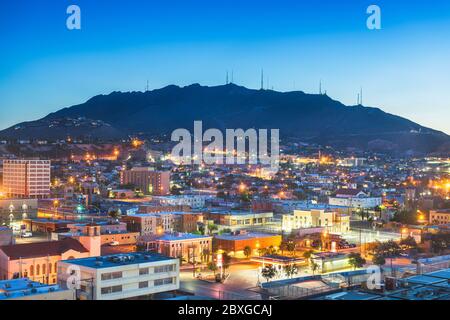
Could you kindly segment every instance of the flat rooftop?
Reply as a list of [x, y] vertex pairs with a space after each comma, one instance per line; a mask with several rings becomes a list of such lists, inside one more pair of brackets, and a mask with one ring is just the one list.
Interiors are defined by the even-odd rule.
[[125, 254], [117, 254], [99, 257], [93, 257], [77, 259], [61, 261], [68, 263], [80, 266], [96, 269], [111, 268], [121, 266], [154, 262], [167, 261], [176, 260], [176, 258], [167, 257], [160, 254], [154, 253], [129, 253]]
[[231, 234], [224, 234], [215, 236], [216, 239], [223, 240], [227, 240], [231, 241], [236, 240], [255, 239], [260, 238], [267, 238], [277, 236], [279, 236], [274, 234], [258, 233], [247, 233], [245, 234], [239, 234], [235, 235]]
[[7, 280], [0, 281], [0, 300], [2, 300], [27, 296], [42, 294], [59, 291], [64, 291], [57, 285], [49, 285], [37, 282], [32, 281], [27, 278], [21, 278], [17, 279]]
[[168, 241], [187, 240], [201, 239], [212, 238], [212, 236], [199, 235], [190, 233], [176, 233], [170, 234], [172, 233], [167, 233], [162, 236], [155, 238], [158, 240]]
[[262, 211], [258, 212], [244, 211], [229, 211], [231, 210], [223, 211], [217, 211], [213, 210], [215, 211], [211, 211], [211, 214], [213, 214], [227, 215], [238, 216], [255, 215], [272, 214], [273, 216], [273, 212], [271, 211]]

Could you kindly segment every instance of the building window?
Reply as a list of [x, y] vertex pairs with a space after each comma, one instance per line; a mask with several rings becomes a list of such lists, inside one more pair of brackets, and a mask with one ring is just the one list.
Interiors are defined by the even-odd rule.
[[122, 272], [114, 272], [110, 273], [103, 273], [101, 276], [102, 281], [106, 280], [117, 279], [122, 278]]
[[164, 279], [158, 279], [154, 281], [154, 286], [160, 286], [164, 285], [173, 284], [174, 282], [174, 278], [166, 278]]
[[155, 273], [170, 272], [174, 271], [174, 265], [164, 265], [166, 266], [161, 266], [155, 267], [154, 271]]
[[143, 268], [139, 269], [139, 275], [145, 275], [149, 274], [149, 268]]
[[113, 293], [122, 292], [122, 285], [118, 285], [118, 286], [107, 287], [101, 288], [101, 294], [104, 295]]
[[139, 282], [139, 288], [142, 289], [144, 288], [148, 288], [149, 284], [148, 281], [143, 281], [145, 282]]

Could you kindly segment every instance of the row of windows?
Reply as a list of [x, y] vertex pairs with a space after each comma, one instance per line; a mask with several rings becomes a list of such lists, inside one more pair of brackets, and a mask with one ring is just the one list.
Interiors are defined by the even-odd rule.
[[116, 285], [118, 286], [105, 287], [101, 288], [101, 293], [102, 295], [107, 294], [115, 293], [120, 292], [122, 292], [122, 285]]
[[432, 219], [447, 220], [448, 220], [450, 216], [449, 215], [445, 215], [441, 216], [434, 215], [433, 214]]
[[103, 273], [101, 276], [101, 280], [105, 280], [118, 279], [123, 277], [122, 272], [113, 272], [109, 273]]
[[[101, 288], [101, 294], [104, 295], [121, 292], [123, 291], [123, 289], [122, 285], [117, 285], [115, 286], [105, 287]], [[167, 285], [175, 283], [175, 278], [167, 278], [163, 279], [158, 279], [154, 281], [154, 286], [158, 286]], [[139, 289], [149, 288], [149, 281], [143, 281], [138, 283]]]
[[154, 286], [160, 286], [164, 285], [173, 284], [175, 279], [176, 278], [166, 278], [164, 279], [158, 279], [154, 281]]
[[175, 267], [175, 265], [164, 265], [166, 266], [161, 266], [155, 267], [154, 273], [155, 271], [155, 273], [170, 272], [174, 271]]
[[[41, 265], [37, 264], [36, 266], [32, 265], [29, 267], [30, 276], [38, 276], [41, 274], [41, 270], [43, 275], [47, 274], [47, 264], [42, 264], [42, 268]], [[53, 263], [48, 263], [48, 273], [56, 273], [57, 268], [57, 264], [56, 263], [52, 264]]]

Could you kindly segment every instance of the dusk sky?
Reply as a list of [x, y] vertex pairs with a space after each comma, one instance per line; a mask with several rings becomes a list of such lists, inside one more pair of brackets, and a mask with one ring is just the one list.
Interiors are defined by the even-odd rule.
[[[360, 86], [364, 88], [364, 105], [379, 107], [385, 111], [408, 118], [425, 126], [450, 133], [450, 1], [378, 0], [317, 0], [313, 1], [285, 0], [130, 0], [126, 1], [110, 0], [1, 0], [0, 8], [0, 130], [22, 121], [35, 120], [61, 108], [81, 103], [98, 94], [107, 94], [113, 91], [143, 91], [148, 79], [151, 90], [171, 84], [184, 86], [195, 82], [204, 85], [224, 84], [226, 71], [234, 70], [234, 83], [252, 88], [259, 88], [261, 67], [267, 76], [268, 86], [281, 91], [301, 90], [310, 93], [318, 93], [320, 78], [330, 97], [349, 105], [355, 105]], [[382, 12], [382, 30], [369, 30], [366, 26], [366, 9], [371, 4], [380, 5]], [[67, 30], [66, 25], [66, 9], [71, 3], [81, 7], [81, 30]]]

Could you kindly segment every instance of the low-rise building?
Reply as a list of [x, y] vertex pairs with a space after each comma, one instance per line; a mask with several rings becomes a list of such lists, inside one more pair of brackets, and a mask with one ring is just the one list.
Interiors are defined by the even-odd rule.
[[312, 254], [311, 258], [312, 262], [318, 266], [318, 272], [325, 273], [345, 269], [350, 267], [348, 255], [347, 254], [331, 252], [321, 252]]
[[74, 300], [75, 298], [74, 291], [66, 289], [62, 289], [59, 285], [55, 284], [51, 285], [33, 281], [27, 278], [20, 278], [18, 279], [4, 280], [0, 282], [0, 301], [3, 300]]
[[248, 232], [244, 230], [240, 230], [229, 234], [225, 234], [219, 235], [214, 238], [214, 243], [213, 247], [215, 251], [218, 250], [222, 250], [228, 252], [231, 256], [240, 257], [245, 257], [244, 250], [247, 246], [251, 248], [252, 254], [257, 255], [258, 253], [258, 249], [262, 249], [270, 247], [279, 248], [282, 240], [282, 235], [259, 233]]
[[329, 232], [346, 232], [350, 230], [350, 215], [339, 213], [335, 211], [321, 210], [294, 210], [293, 214], [288, 214], [282, 215], [282, 231], [290, 232], [293, 230], [307, 228], [323, 227]]
[[366, 193], [360, 190], [356, 189], [339, 189], [334, 196], [329, 197], [329, 204], [335, 206], [342, 206], [349, 207], [355, 209], [359, 208], [364, 209], [373, 208], [382, 205], [382, 197], [371, 197]]
[[158, 202], [160, 205], [179, 206], [187, 206], [191, 208], [196, 209], [205, 207], [205, 201], [211, 198], [211, 196], [199, 195], [173, 195], [169, 196], [155, 196], [151, 199]]
[[13, 231], [11, 228], [5, 227], [1, 227], [0, 225], [0, 246], [10, 245], [14, 244], [14, 238]]
[[72, 259], [84, 257], [88, 257], [91, 255], [90, 251], [75, 239], [68, 238], [58, 241], [42, 242], [23, 244], [18, 244], [0, 247], [0, 279], [4, 280], [18, 278], [28, 278], [31, 280], [49, 284], [56, 284], [57, 271], [57, 263], [62, 260]]
[[[172, 291], [179, 289], [179, 259], [166, 257], [159, 254], [143, 253], [131, 253], [129, 254], [120, 254], [101, 257], [77, 259], [68, 261], [61, 261], [58, 265], [58, 281], [61, 287], [68, 287], [72, 285], [79, 285], [79, 290], [77, 290], [77, 298], [83, 300], [109, 300], [130, 299], [157, 293]], [[70, 282], [74, 275], [78, 277], [78, 281]], [[75, 266], [77, 270], [74, 274]]]
[[246, 228], [258, 227], [262, 227], [267, 225], [271, 223], [273, 219], [273, 212], [260, 212], [238, 211], [220, 211], [203, 214], [206, 220], [213, 220], [215, 224], [216, 224], [223, 229], [230, 229], [233, 231]]
[[184, 261], [192, 263], [193, 261], [198, 262], [206, 262], [209, 256], [212, 252], [212, 237], [187, 233], [167, 233], [163, 235], [150, 240], [146, 244], [148, 249], [173, 258], [182, 258]]
[[441, 225], [450, 224], [450, 210], [448, 209], [444, 210], [434, 210], [430, 211], [429, 223], [433, 225]]

